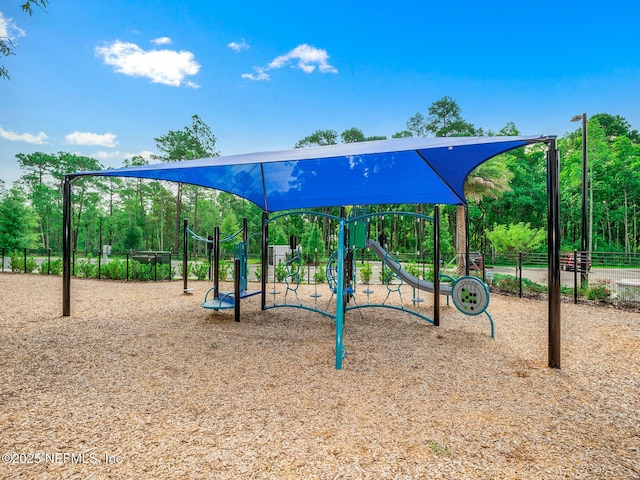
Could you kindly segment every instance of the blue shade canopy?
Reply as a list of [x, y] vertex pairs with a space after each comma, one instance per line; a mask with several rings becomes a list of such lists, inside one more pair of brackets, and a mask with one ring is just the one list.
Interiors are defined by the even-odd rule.
[[508, 137], [463, 137], [407, 138], [335, 145], [321, 147], [235, 155], [88, 172], [77, 172], [71, 176], [93, 175], [144, 178], [180, 182], [212, 188], [238, 195], [254, 203], [262, 209], [271, 212], [290, 209], [352, 205], [414, 203], [439, 204], [465, 204], [464, 181], [472, 170], [493, 156], [528, 144], [547, 141], [553, 137], [531, 136], [512, 136]]

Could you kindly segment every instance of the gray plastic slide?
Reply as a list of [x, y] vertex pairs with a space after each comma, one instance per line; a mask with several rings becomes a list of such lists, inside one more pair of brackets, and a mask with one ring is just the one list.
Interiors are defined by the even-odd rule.
[[[386, 250], [378, 243], [372, 239], [368, 239], [368, 247], [372, 249], [380, 259], [383, 259], [390, 270], [399, 277], [402, 281], [415, 288], [433, 293], [434, 291], [434, 283], [422, 280], [410, 274], [402, 268], [400, 264], [387, 255]], [[452, 292], [452, 287], [441, 282], [440, 285], [440, 294], [450, 296]]]

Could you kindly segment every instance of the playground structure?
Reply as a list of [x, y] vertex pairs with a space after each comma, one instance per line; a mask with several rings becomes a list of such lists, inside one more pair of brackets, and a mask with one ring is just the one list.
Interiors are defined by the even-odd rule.
[[[213, 260], [211, 267], [213, 271], [213, 285], [206, 293], [201, 307], [218, 311], [234, 308], [234, 318], [236, 322], [240, 322], [240, 303], [242, 299], [260, 294], [260, 291], [248, 291], [248, 250], [249, 242], [255, 235], [249, 237], [247, 219], [243, 218], [241, 229], [233, 234], [222, 236], [219, 227], [215, 226], [213, 238], [204, 238], [189, 229], [186, 219], [184, 220], [183, 237], [185, 243], [183, 263], [184, 293], [189, 293], [186, 270], [187, 262], [187, 240], [189, 235], [196, 240], [207, 242], [210, 261]], [[233, 242], [233, 273], [234, 287], [233, 291], [224, 292], [220, 290], [220, 281], [219, 277], [221, 250], [220, 246], [222, 242]], [[236, 241], [239, 236], [240, 240]]]
[[[498, 154], [536, 143], [547, 144], [548, 262], [549, 307], [548, 312], [548, 366], [560, 369], [560, 275], [559, 158], [555, 136], [537, 136], [408, 138], [363, 142], [314, 148], [256, 153], [96, 171], [82, 171], [65, 175], [63, 185], [63, 275], [62, 304], [63, 316], [70, 316], [71, 217], [72, 180], [85, 176], [115, 176], [174, 181], [223, 190], [251, 201], [263, 211], [263, 267], [267, 264], [267, 222], [269, 213], [304, 208], [359, 205], [418, 203], [434, 205], [434, 231], [439, 233], [439, 205], [467, 205], [463, 185], [473, 169]], [[349, 281], [345, 274], [349, 229], [346, 218], [341, 214], [338, 230], [338, 252], [336, 260], [336, 368], [341, 368], [344, 349], [342, 336]], [[452, 285], [452, 298], [472, 305], [481, 299], [483, 304], [471, 311], [485, 311], [489, 296], [466, 282]], [[434, 237], [434, 305], [433, 324], [437, 326], [440, 320], [439, 239], [437, 233]], [[266, 275], [262, 275], [261, 302], [266, 307]]]
[[[325, 213], [305, 210], [289, 212], [272, 217], [263, 216], [263, 232], [249, 236], [247, 218], [243, 218], [242, 227], [239, 231], [228, 235], [221, 234], [219, 227], [215, 227], [213, 236], [208, 238], [201, 237], [189, 229], [185, 219], [183, 231], [185, 242], [188, 236], [207, 243], [213, 272], [213, 285], [205, 294], [201, 307], [217, 311], [234, 309], [234, 320], [239, 323], [241, 316], [241, 300], [262, 293], [262, 310], [285, 307], [303, 309], [331, 318], [336, 323], [336, 368], [340, 369], [346, 354], [343, 337], [344, 320], [347, 312], [367, 308], [385, 308], [400, 311], [417, 317], [433, 325], [439, 325], [439, 302], [434, 302], [434, 319], [418, 309], [423, 299], [417, 296], [418, 291], [446, 296], [448, 305], [450, 297], [459, 311], [467, 315], [479, 315], [484, 312], [489, 319], [491, 327], [491, 337], [495, 337], [493, 319], [486, 310], [489, 303], [489, 291], [485, 284], [476, 277], [465, 276], [458, 280], [438, 272], [433, 282], [416, 277], [403, 268], [399, 261], [392, 258], [387, 249], [369, 237], [371, 218], [396, 215], [410, 216], [432, 222], [432, 217], [411, 212], [381, 212], [371, 213], [364, 209], [354, 209], [347, 217], [346, 209], [342, 208], [340, 217]], [[269, 264], [267, 256], [269, 225], [284, 217], [294, 215], [321, 216], [339, 224], [338, 247], [330, 256], [326, 266], [326, 282], [331, 295], [325, 309], [318, 307], [318, 298], [323, 297], [315, 291], [312, 295], [314, 302], [313, 306], [305, 305], [298, 296], [303, 262], [301, 247], [296, 244], [295, 236], [290, 238], [290, 254], [284, 265], [286, 273], [283, 277], [284, 291], [282, 303], [276, 303], [276, 297], [282, 294], [276, 285], [276, 266], [274, 261], [273, 288], [268, 292]], [[367, 294], [367, 302], [358, 303], [357, 276], [357, 250], [369, 249], [382, 261], [383, 285], [388, 294], [382, 303], [369, 303], [369, 287], [360, 293]], [[248, 291], [248, 252], [249, 240], [262, 234], [262, 290]], [[221, 242], [233, 242], [233, 291], [221, 291], [219, 277]], [[413, 289], [412, 303], [417, 309], [405, 308], [401, 291], [404, 283]], [[392, 294], [398, 294], [400, 307], [386, 302]], [[335, 312], [328, 310], [335, 297]], [[265, 301], [267, 292], [272, 297], [270, 302]], [[439, 255], [434, 255], [434, 262], [439, 263]], [[188, 293], [186, 274], [184, 292]], [[186, 252], [183, 265], [187, 265]], [[440, 236], [436, 230], [434, 237]]]
[[[486, 310], [489, 303], [489, 292], [487, 286], [476, 277], [465, 276], [457, 280], [439, 273], [439, 223], [429, 216], [408, 212], [384, 212], [370, 213], [362, 209], [356, 209], [347, 217], [343, 207], [340, 218], [323, 212], [295, 211], [264, 219], [263, 240], [268, 244], [268, 225], [283, 217], [296, 214], [322, 216], [338, 223], [338, 239], [337, 250], [330, 255], [326, 268], [326, 281], [332, 294], [326, 309], [317, 308], [317, 298], [322, 296], [314, 292], [314, 306], [304, 305], [298, 297], [297, 290], [300, 280], [300, 269], [302, 258], [299, 248], [294, 250], [292, 245], [291, 257], [286, 264], [287, 274], [284, 279], [286, 286], [283, 303], [276, 303], [276, 296], [282, 293], [276, 289], [274, 274], [274, 285], [271, 291], [267, 290], [267, 275], [262, 275], [262, 309], [286, 307], [304, 309], [329, 317], [335, 322], [336, 335], [335, 346], [335, 365], [337, 369], [342, 368], [342, 361], [346, 355], [343, 332], [346, 312], [367, 308], [390, 308], [415, 316], [438, 327], [440, 318], [439, 295], [450, 297], [460, 312], [469, 315], [487, 314], [491, 328], [491, 337], [495, 337], [493, 319]], [[369, 227], [371, 218], [402, 214], [434, 222], [434, 281], [430, 282], [416, 277], [402, 268], [401, 264], [390, 256], [388, 251], [377, 242], [369, 238]], [[358, 303], [356, 250], [368, 248], [382, 260], [383, 272], [388, 268], [390, 275], [383, 275], [387, 296], [382, 303]], [[403, 282], [413, 288], [412, 304], [419, 305], [422, 300], [416, 295], [418, 290], [434, 293], [434, 310], [433, 319], [417, 309], [405, 308], [400, 290]], [[401, 303], [400, 307], [385, 303], [393, 292], [397, 293]], [[294, 292], [296, 303], [287, 303], [288, 292]], [[335, 296], [335, 313], [327, 310]], [[267, 272], [268, 266], [263, 252], [263, 272]], [[266, 300], [267, 292], [273, 297], [269, 305]], [[441, 281], [450, 281], [452, 285], [442, 285]], [[390, 284], [395, 277], [400, 284]], [[362, 292], [367, 295], [372, 292], [368, 288]]]

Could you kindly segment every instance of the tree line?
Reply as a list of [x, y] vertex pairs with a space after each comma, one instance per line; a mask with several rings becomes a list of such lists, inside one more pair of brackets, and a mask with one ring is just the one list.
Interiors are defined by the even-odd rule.
[[[247, 217], [250, 232], [260, 232], [262, 213], [253, 203], [227, 193], [190, 185], [158, 181], [109, 177], [83, 177], [74, 179], [72, 221], [73, 249], [84, 252], [99, 252], [103, 243], [111, 245], [115, 253], [133, 250], [180, 251], [183, 220], [187, 219], [192, 230], [205, 238], [212, 234], [215, 225], [229, 235], [239, 230], [242, 218]], [[545, 250], [547, 217], [545, 145], [537, 144], [505, 153], [482, 164], [466, 180], [465, 193], [469, 201], [470, 247], [471, 251], [508, 253]], [[638, 252], [638, 214], [640, 195], [640, 136], [622, 116], [603, 113], [590, 117], [588, 124], [588, 179], [590, 242], [593, 251]], [[62, 248], [62, 182], [65, 174], [104, 168], [96, 159], [63, 152], [15, 155], [23, 175], [9, 188], [0, 179], [0, 246], [8, 251], [23, 249], [59, 252]], [[565, 251], [580, 249], [582, 185], [582, 133], [580, 128], [557, 139], [562, 162], [560, 176], [562, 247]], [[466, 121], [456, 101], [448, 96], [432, 103], [425, 115], [419, 112], [408, 119], [404, 128], [391, 137], [520, 135], [515, 125], [510, 122], [498, 132], [486, 131]], [[159, 153], [152, 160], [167, 162], [217, 156], [216, 139], [210, 128], [197, 114], [183, 130], [171, 131], [154, 139]], [[335, 239], [335, 225], [324, 216], [291, 216], [276, 222], [270, 229], [270, 244], [286, 244], [293, 234], [309, 252], [330, 250]], [[374, 219], [371, 236], [386, 233], [391, 251], [423, 255], [432, 251], [433, 234], [431, 225], [411, 217], [395, 216]], [[441, 207], [441, 243], [443, 251], [463, 251], [467, 240], [464, 236], [464, 207]], [[296, 148], [383, 139], [387, 136], [366, 136], [357, 126], [338, 133], [333, 130], [318, 130], [295, 143]], [[404, 211], [433, 215], [433, 205], [369, 205], [371, 211]], [[125, 160], [124, 166], [143, 165], [149, 162], [140, 156]], [[205, 255], [207, 245], [195, 241], [192, 251]], [[339, 208], [321, 210], [338, 216]], [[255, 241], [251, 251], [256, 254], [261, 243]]]

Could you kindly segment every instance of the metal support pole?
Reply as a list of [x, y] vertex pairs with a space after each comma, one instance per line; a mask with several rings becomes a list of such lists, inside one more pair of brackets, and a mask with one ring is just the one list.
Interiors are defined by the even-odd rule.
[[469, 231], [469, 213], [468, 204], [464, 206], [465, 224], [465, 232], [466, 230], [465, 239], [465, 275], [468, 276], [470, 275], [470, 254], [469, 250], [470, 246]]
[[573, 264], [574, 282], [574, 304], [578, 304], [578, 284], [577, 275], [578, 271], [577, 264], [577, 252], [578, 251], [574, 250]]
[[63, 185], [63, 227], [62, 231], [63, 253], [63, 316], [71, 316], [70, 303], [71, 263], [71, 177], [65, 175]]
[[518, 274], [519, 294], [519, 298], [522, 298], [522, 276], [523, 278], [522, 269], [522, 252], [519, 252], [518, 257]]
[[561, 333], [560, 258], [560, 221], [559, 214], [560, 210], [559, 191], [559, 158], [555, 138], [549, 140], [547, 155], [547, 182], [548, 204], [548, 279], [549, 283], [548, 316], [548, 366], [552, 368], [561, 368]]
[[261, 260], [262, 264], [261, 281], [261, 309], [266, 310], [266, 293], [268, 277], [268, 213], [263, 210], [262, 219], [262, 245]]
[[241, 275], [241, 260], [237, 257], [234, 261], [234, 319], [236, 322], [240, 322], [241, 285], [240, 277]]
[[[582, 117], [582, 183], [581, 228], [581, 248], [582, 252], [581, 259], [581, 285], [584, 289], [588, 284], [588, 273], [587, 242], [587, 186], [588, 182], [587, 175], [587, 164], [588, 160], [587, 143], [587, 114], [583, 112]], [[574, 264], [577, 269], [577, 257], [574, 257]]]
[[213, 283], [215, 295], [217, 298], [219, 295], [219, 274], [220, 252], [220, 227], [215, 225], [214, 230], [213, 257], [213, 263], [214, 267], [213, 276]]
[[433, 226], [434, 230], [434, 315], [434, 326], [440, 326], [440, 283], [439, 279], [440, 263], [440, 222], [439, 205], [434, 205], [434, 212]]
[[335, 323], [336, 327], [335, 360], [335, 365], [338, 370], [342, 369], [343, 349], [343, 333], [345, 306], [344, 291], [344, 268], [345, 246], [345, 219], [341, 217], [339, 227], [337, 265], [337, 280], [336, 303], [336, 318]]
[[182, 270], [183, 282], [183, 292], [184, 294], [188, 293], [188, 238], [187, 234], [188, 220], [184, 218], [183, 223], [183, 266]]

